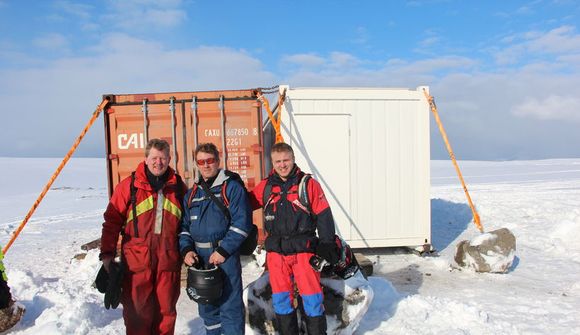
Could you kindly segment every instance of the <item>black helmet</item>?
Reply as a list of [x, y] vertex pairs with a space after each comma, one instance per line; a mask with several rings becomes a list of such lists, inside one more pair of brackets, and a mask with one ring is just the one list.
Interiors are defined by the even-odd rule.
[[195, 265], [188, 268], [187, 275], [187, 288], [186, 290], [187, 294], [190, 298], [198, 303], [205, 304], [214, 304], [219, 300], [222, 294], [224, 282], [224, 275], [222, 269], [215, 265], [210, 265], [207, 270], [203, 266]]
[[331, 264], [323, 258], [317, 255], [312, 256], [310, 259], [310, 264], [312, 268], [319, 272], [323, 272], [327, 276], [335, 275], [345, 280], [353, 276], [360, 268], [360, 267], [350, 247], [342, 238], [335, 234], [335, 242], [338, 253], [338, 262]]
[[335, 242], [339, 250], [339, 260], [333, 267], [333, 272], [340, 277], [344, 279], [347, 279], [353, 276], [360, 268], [360, 267], [350, 247], [342, 238], [335, 234]]

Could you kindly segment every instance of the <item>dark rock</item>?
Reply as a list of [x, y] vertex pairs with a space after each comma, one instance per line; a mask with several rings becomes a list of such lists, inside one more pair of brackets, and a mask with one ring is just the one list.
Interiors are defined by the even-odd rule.
[[3, 332], [11, 328], [19, 322], [23, 315], [25, 311], [25, 307], [17, 303], [12, 300], [9, 305], [5, 308], [0, 310], [0, 332]]
[[81, 245], [81, 249], [85, 251], [88, 251], [93, 249], [100, 248], [101, 244], [101, 242], [100, 238], [95, 240], [94, 240], [85, 244]]

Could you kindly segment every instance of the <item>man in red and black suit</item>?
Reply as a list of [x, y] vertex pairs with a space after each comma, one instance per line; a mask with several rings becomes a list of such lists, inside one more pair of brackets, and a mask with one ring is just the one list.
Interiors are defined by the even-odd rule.
[[[249, 194], [254, 209], [262, 207], [264, 214], [264, 228], [268, 234], [265, 243], [267, 265], [269, 272], [273, 303], [278, 325], [277, 329], [280, 334], [299, 334], [296, 311], [293, 306], [293, 283], [297, 285], [303, 303], [308, 334], [326, 334], [326, 319], [324, 311], [322, 288], [320, 282], [320, 273], [314, 270], [309, 261], [316, 254], [333, 264], [337, 262], [339, 256], [335, 241], [335, 229], [333, 217], [327, 200], [319, 183], [308, 176], [306, 184], [301, 182], [305, 175], [296, 165], [292, 147], [285, 143], [277, 143], [272, 148], [271, 154], [273, 169], [269, 177], [261, 181]], [[306, 190], [309, 206], [305, 206], [300, 200], [299, 189], [301, 184]]]

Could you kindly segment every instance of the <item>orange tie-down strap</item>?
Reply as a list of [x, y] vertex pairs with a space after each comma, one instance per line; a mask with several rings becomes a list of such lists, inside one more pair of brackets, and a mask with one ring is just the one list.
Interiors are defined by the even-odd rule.
[[103, 101], [98, 105], [89, 121], [65, 156], [56, 170], [53, 174], [29, 211], [22, 222], [13, 234], [10, 240], [2, 250], [4, 254], [5, 254], [18, 236], [38, 206], [49, 189], [80, 143], [102, 110], [105, 108], [109, 101], [108, 99], [103, 99]]
[[472, 211], [474, 222], [479, 231], [483, 233], [484, 231], [480, 218], [473, 203], [468, 191], [467, 187], [452, 149], [446, 133], [442, 123], [439, 116], [433, 97], [428, 94], [424, 88], [423, 90], [424, 94], [430, 106], [430, 108], [434, 116], [447, 149], [463, 188], [465, 194], [468, 201], [470, 207]]
[[276, 119], [272, 112], [270, 108], [268, 99], [260, 92], [258, 92], [258, 99], [264, 106], [264, 107], [268, 113], [268, 117], [274, 129], [276, 134], [275, 143], [285, 142], [281, 133], [281, 111], [283, 103], [285, 98], [285, 94], [280, 94], [278, 100], [278, 114]]

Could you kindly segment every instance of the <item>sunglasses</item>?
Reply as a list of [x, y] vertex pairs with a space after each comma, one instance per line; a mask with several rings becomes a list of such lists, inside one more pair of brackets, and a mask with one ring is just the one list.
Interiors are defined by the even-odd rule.
[[214, 164], [216, 161], [216, 159], [212, 157], [213, 158], [201, 159], [196, 160], [196, 162], [199, 166], [203, 166], [205, 162], [206, 163], [209, 165]]

